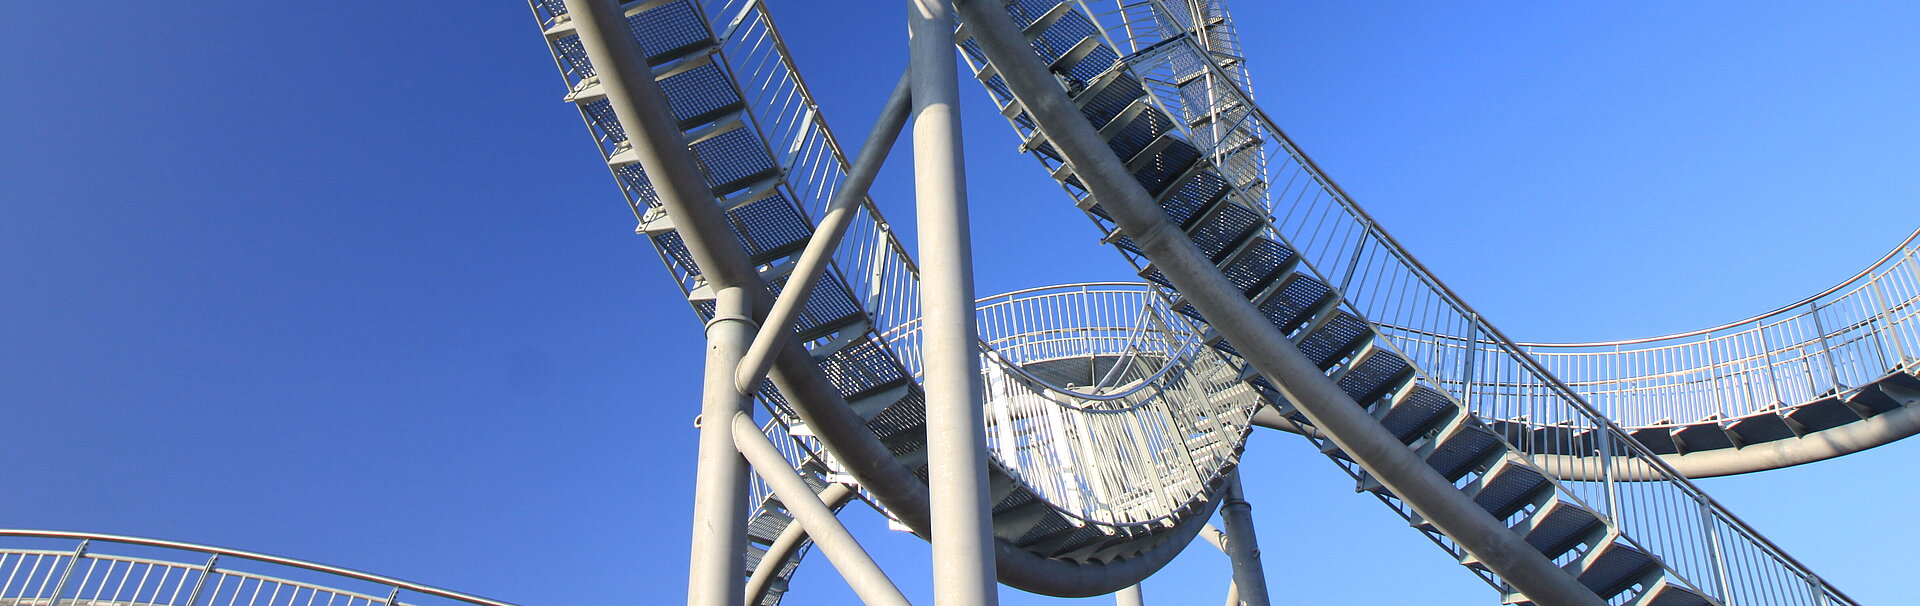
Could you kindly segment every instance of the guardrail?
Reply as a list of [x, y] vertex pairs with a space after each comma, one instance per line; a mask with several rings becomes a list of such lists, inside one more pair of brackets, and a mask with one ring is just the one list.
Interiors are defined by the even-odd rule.
[[1709, 328], [1649, 338], [1583, 343], [1518, 343], [1547, 369], [1617, 423], [1631, 427], [1689, 423], [1711, 418], [1731, 419], [1802, 404], [1875, 381], [1890, 372], [1911, 368], [1920, 356], [1920, 233], [1916, 231], [1872, 265], [1834, 286], [1792, 304], [1753, 317]]
[[[354, 570], [266, 554], [181, 542], [105, 534], [40, 530], [0, 529], [0, 537], [11, 543], [0, 550], [0, 603], [8, 606], [109, 605], [164, 604], [190, 606], [288, 606], [324, 604], [330, 606], [426, 606], [438, 604], [465, 604], [483, 606], [514, 606], [509, 603]], [[141, 555], [104, 553], [108, 550], [146, 552]]]
[[[1064, 513], [1086, 524], [1122, 528], [1171, 523], [1205, 502], [1237, 457], [1260, 398], [1215, 351], [1200, 345], [1200, 334], [1183, 315], [1171, 312], [1162, 296], [1133, 283], [1087, 283], [1030, 289], [979, 299], [989, 450], [1000, 465]], [[918, 323], [908, 323], [893, 337], [911, 340], [918, 332]]]

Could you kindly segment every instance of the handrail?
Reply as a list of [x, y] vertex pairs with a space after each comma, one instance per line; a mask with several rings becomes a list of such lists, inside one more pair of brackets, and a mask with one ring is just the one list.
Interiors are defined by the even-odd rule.
[[518, 606], [511, 603], [444, 589], [404, 580], [341, 567], [267, 554], [214, 546], [159, 539], [87, 532], [31, 529], [0, 529], [0, 537], [11, 537], [97, 541], [168, 549], [244, 559], [285, 566], [373, 583], [412, 592], [485, 606]]
[[1826, 289], [1787, 305], [1743, 319], [1725, 323], [1711, 327], [1663, 335], [1608, 341], [1576, 342], [1529, 342], [1515, 341], [1515, 345], [1530, 348], [1564, 348], [1630, 345], [1700, 336], [1743, 325], [1751, 324], [1807, 306], [1860, 280], [1903, 252], [1920, 237], [1920, 227], [1919, 227], [1877, 260], [1858, 272]]

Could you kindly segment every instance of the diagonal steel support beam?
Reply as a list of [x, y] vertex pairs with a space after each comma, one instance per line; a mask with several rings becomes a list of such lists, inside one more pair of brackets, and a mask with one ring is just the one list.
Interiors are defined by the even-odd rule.
[[730, 424], [735, 445], [780, 500], [797, 524], [804, 529], [865, 604], [906, 606], [909, 602], [838, 519], [833, 512], [813, 491], [748, 415], [743, 413], [733, 416]]
[[857, 215], [863, 200], [908, 119], [911, 104], [910, 75], [903, 75], [884, 107], [821, 221], [796, 262], [789, 283], [775, 302], [765, 321], [765, 329], [758, 334], [742, 359], [735, 381], [740, 393], [751, 393], [773, 365], [774, 354], [791, 337], [793, 325], [822, 276], [834, 252]]
[[[803, 524], [788, 524], [769, 547], [747, 581], [745, 587], [746, 604], [752, 605], [761, 603], [781, 569], [809, 536]], [[837, 509], [848, 503], [855, 495], [854, 491], [844, 484], [835, 483], [820, 493], [818, 497], [829, 509]]]
[[1448, 536], [1537, 603], [1600, 606], [1604, 602], [1460, 492], [1370, 416], [1258, 312], [1178, 227], [1172, 226], [1154, 200], [1130, 174], [1076, 108], [1054, 75], [1041, 62], [999, 2], [991, 0], [957, 0], [956, 8], [991, 63], [998, 69], [1017, 99], [1115, 222], [1217, 329], [1230, 336], [1243, 355], [1341, 449]]

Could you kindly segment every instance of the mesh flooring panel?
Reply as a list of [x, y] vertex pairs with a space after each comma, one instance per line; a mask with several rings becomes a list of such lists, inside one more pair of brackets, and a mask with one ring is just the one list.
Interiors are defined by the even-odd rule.
[[668, 232], [651, 237], [654, 243], [664, 255], [681, 269], [691, 275], [697, 276], [701, 273], [694, 261], [681, 236], [676, 232]]
[[1381, 420], [1381, 424], [1404, 443], [1411, 442], [1413, 438], [1429, 429], [1445, 417], [1446, 413], [1454, 407], [1453, 403], [1440, 393], [1426, 386], [1418, 386], [1410, 393]]
[[754, 263], [764, 263], [802, 248], [812, 232], [811, 225], [801, 217], [797, 208], [781, 194], [775, 193], [727, 212], [729, 221]]
[[1094, 49], [1068, 69], [1066, 74], [1070, 81], [1082, 86], [1097, 79], [1100, 75], [1115, 65], [1118, 61], [1118, 55], [1111, 49], [1103, 45]]
[[576, 78], [584, 79], [595, 75], [594, 69], [588, 60], [582, 44], [577, 36], [570, 36], [557, 40], [554, 44], [570, 70]]
[[625, 141], [627, 137], [622, 126], [615, 115], [609, 100], [604, 98], [585, 104], [582, 108], [596, 128], [611, 141], [617, 143]]
[[685, 54], [689, 51], [711, 45], [713, 40], [711, 35], [692, 0], [681, 0], [654, 8], [628, 18], [629, 27], [649, 61], [657, 64]]
[[1171, 122], [1156, 109], [1149, 108], [1139, 113], [1135, 118], [1119, 131], [1109, 143], [1109, 147], [1123, 163], [1130, 161], [1149, 145], [1152, 141], [1171, 129]]
[[1364, 322], [1342, 311], [1335, 310], [1333, 317], [1316, 329], [1298, 344], [1300, 351], [1322, 368], [1328, 368], [1350, 352], [1371, 331]]
[[1201, 157], [1199, 151], [1184, 141], [1174, 140], [1144, 164], [1134, 173], [1134, 177], [1150, 195], [1157, 197]]
[[1043, 62], [1050, 64], [1057, 60], [1083, 40], [1098, 34], [1098, 30], [1087, 17], [1077, 11], [1070, 11], [1051, 24], [1032, 43], [1035, 53], [1039, 55]]
[[898, 383], [907, 379], [906, 373], [893, 358], [869, 338], [864, 338], [828, 356], [820, 364], [823, 372], [845, 399], [852, 400], [860, 396]]
[[1221, 204], [1190, 231], [1190, 235], [1195, 244], [1213, 261], [1218, 262], [1243, 239], [1264, 223], [1264, 215], [1236, 204]]
[[772, 175], [777, 170], [764, 146], [750, 128], [739, 128], [696, 143], [692, 147], [692, 151], [707, 174], [709, 185], [716, 194], [723, 195], [739, 190], [754, 182]]
[[1179, 185], [1161, 201], [1161, 207], [1176, 226], [1186, 228], [1192, 219], [1226, 194], [1230, 189], [1225, 180], [1211, 172], [1197, 171], [1188, 179]]
[[1277, 292], [1270, 296], [1259, 305], [1259, 310], [1284, 333], [1291, 332], [1307, 319], [1307, 315], [1332, 291], [1325, 284], [1314, 278], [1301, 274], [1297, 274]]
[[1278, 272], [1283, 264], [1293, 256], [1293, 250], [1266, 238], [1255, 238], [1228, 264], [1221, 270], [1225, 277], [1246, 295], [1250, 295], [1265, 287]]
[[1406, 361], [1398, 355], [1384, 350], [1377, 350], [1341, 377], [1338, 386], [1358, 403], [1364, 407], [1382, 396], [1411, 370]]
[[717, 63], [710, 63], [658, 81], [676, 117], [683, 129], [689, 126], [711, 121], [720, 116], [741, 108], [743, 104], [725, 73]]
[[622, 184], [634, 197], [638, 204], [645, 208], [654, 208], [660, 206], [657, 194], [651, 185], [641, 165], [636, 163], [621, 166], [615, 169], [616, 176]]
[[1099, 90], [1081, 109], [1083, 116], [1097, 129], [1105, 126], [1121, 113], [1137, 99], [1145, 95], [1144, 89], [1129, 76], [1119, 75], [1115, 80]]

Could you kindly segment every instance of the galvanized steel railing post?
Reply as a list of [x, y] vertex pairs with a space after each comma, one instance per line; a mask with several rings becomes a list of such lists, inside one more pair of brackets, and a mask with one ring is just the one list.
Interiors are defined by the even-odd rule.
[[191, 591], [185, 605], [188, 606], [197, 606], [204, 589], [207, 581], [215, 572], [217, 563], [220, 556], [217, 554], [210, 556], [207, 562], [201, 569], [202, 574], [196, 581], [194, 587]]
[[1720, 540], [1717, 522], [1712, 509], [1707, 503], [1696, 499], [1696, 504], [1700, 512], [1701, 520], [1709, 547], [1708, 555], [1712, 565], [1711, 571], [1714, 575], [1722, 606], [1734, 606], [1732, 601], [1733, 593], [1723, 547]]
[[922, 356], [924, 363], [934, 585], [938, 602], [958, 606], [989, 606], [997, 603], [991, 511], [968, 214], [958, 100], [958, 72], [955, 59], [954, 20], [950, 0], [909, 0], [910, 66], [913, 141], [923, 320]]
[[1834, 357], [1835, 353], [1827, 337], [1827, 333], [1819, 315], [1819, 308], [1816, 303], [1809, 302], [1809, 313], [1815, 325], [1818, 339], [1821, 345], [1821, 350], [1832, 380], [1832, 386], [1836, 393], [1843, 388], [1843, 384]]
[[80, 560], [85, 556], [90, 540], [82, 540], [69, 557], [69, 561], [60, 578], [55, 585], [54, 590], [49, 599], [48, 606], [57, 606], [61, 596], [64, 592], [71, 576]]

